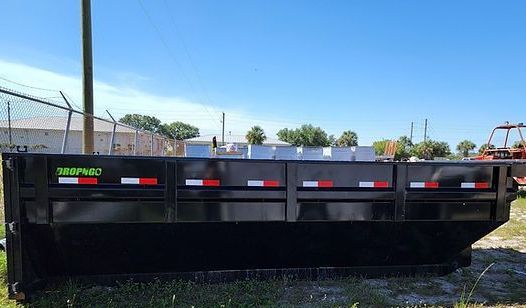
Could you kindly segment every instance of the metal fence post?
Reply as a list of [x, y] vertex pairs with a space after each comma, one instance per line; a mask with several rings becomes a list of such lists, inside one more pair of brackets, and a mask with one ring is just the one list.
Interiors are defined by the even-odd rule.
[[11, 119], [11, 115], [10, 102], [8, 99], [7, 103], [8, 119], [8, 129], [9, 143], [8, 148], [9, 146], [10, 151], [12, 151], [12, 134]]
[[72, 108], [69, 102], [66, 98], [62, 91], [59, 91], [69, 108], [68, 112], [68, 116], [64, 133], [63, 138], [63, 140], [61, 150], [61, 154], [64, 154], [66, 150], [68, 137], [69, 132], [70, 128], [72, 113]]
[[70, 128], [72, 113], [71, 109], [69, 112], [68, 110], [68, 116], [64, 133], [63, 138], [63, 140], [61, 150], [61, 154], [64, 154], [66, 150], [68, 137], [69, 132]]
[[113, 149], [114, 145], [115, 135], [117, 123], [113, 117], [109, 112], [110, 111], [106, 110], [107, 114], [109, 115], [113, 122], [112, 132], [111, 136], [110, 145], [108, 152], [108, 155], [112, 155], [113, 153]]
[[136, 156], [137, 154], [138, 140], [139, 142], [138, 137], [138, 131], [136, 130], [135, 129], [134, 142], [133, 155]]
[[153, 146], [154, 140], [154, 135], [152, 132], [151, 137], [151, 143], [150, 152], [150, 156], [153, 156], [154, 148], [154, 144]]

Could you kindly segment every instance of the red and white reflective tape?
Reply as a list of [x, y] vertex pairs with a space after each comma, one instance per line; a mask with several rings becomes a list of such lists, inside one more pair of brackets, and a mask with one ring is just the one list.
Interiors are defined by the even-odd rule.
[[91, 185], [98, 184], [98, 179], [94, 177], [59, 177], [58, 179], [58, 183], [61, 184], [86, 184]]
[[486, 189], [490, 188], [490, 186], [488, 182], [462, 182], [461, 184], [461, 188], [474, 189]]
[[156, 185], [159, 183], [158, 182], [157, 178], [138, 178], [122, 177], [121, 180], [121, 184], [127, 184], [146, 185]]
[[220, 186], [220, 180], [216, 179], [186, 179], [185, 184], [187, 186]]
[[278, 187], [279, 185], [279, 181], [271, 180], [248, 180], [247, 182], [247, 186], [264, 187]]
[[388, 181], [380, 181], [368, 182], [364, 182], [360, 181], [359, 183], [359, 187], [364, 188], [386, 188], [390, 187]]
[[437, 182], [410, 182], [410, 188], [439, 188], [439, 183]]
[[333, 187], [333, 181], [329, 180], [321, 180], [317, 181], [303, 181], [303, 187]]

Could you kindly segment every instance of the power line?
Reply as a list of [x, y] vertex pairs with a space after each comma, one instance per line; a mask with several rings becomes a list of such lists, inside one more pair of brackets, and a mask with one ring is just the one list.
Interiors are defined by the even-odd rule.
[[195, 71], [195, 75], [199, 85], [200, 85], [210, 106], [214, 112], [216, 112], [213, 106], [212, 101], [198, 69], [193, 60], [186, 43], [183, 35], [176, 23], [166, 0], [163, 1], [165, 6], [166, 10], [165, 10], [169, 17], [169, 19], [174, 29], [175, 34], [180, 38], [180, 41], [184, 51], [189, 61], [191, 68]]
[[[161, 31], [154, 22], [154, 21], [144, 6], [142, 0], [138, 0], [139, 5], [143, 12], [146, 16], [148, 21], [152, 26], [155, 30], [162, 44], [166, 50], [168, 54], [172, 60], [178, 67], [183, 77], [195, 93], [198, 93], [193, 85], [193, 84], [188, 76], [185, 72], [181, 64], [177, 59], [168, 44], [164, 38]], [[208, 112], [209, 112], [213, 119], [213, 116], [205, 105], [198, 101], [197, 102]], [[219, 124], [216, 122], [217, 126]]]
[[60, 92], [59, 90], [53, 89], [43, 88], [26, 85], [3, 77], [0, 77], [0, 79], [13, 84], [27, 88], [28, 88], [45, 91], [54, 92]]

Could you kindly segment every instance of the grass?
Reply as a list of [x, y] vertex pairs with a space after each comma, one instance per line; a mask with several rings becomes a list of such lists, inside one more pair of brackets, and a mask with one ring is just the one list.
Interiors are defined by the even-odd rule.
[[482, 273], [480, 274], [475, 282], [466, 297], [466, 288], [464, 287], [462, 294], [461, 294], [459, 302], [455, 303], [454, 306], [456, 308], [467, 308], [476, 304], [471, 302], [472, 297], [481, 279], [484, 275], [495, 263], [491, 263], [490, 265], [486, 267]]
[[[312, 307], [357, 307], [404, 306], [425, 307], [425, 302], [415, 305], [400, 301], [398, 295], [417, 294], [424, 299], [439, 295], [443, 290], [435, 278], [423, 276], [415, 278], [397, 278], [377, 279], [378, 285], [365, 279], [355, 278], [321, 281], [301, 281], [285, 279], [262, 281], [251, 280], [219, 284], [196, 284], [191, 282], [171, 281], [154, 281], [147, 283], [125, 282], [112, 287], [81, 284], [75, 281], [68, 281], [60, 285], [52, 286], [36, 295], [32, 302], [24, 305], [30, 307], [199, 307], [307, 306]], [[473, 272], [470, 267], [442, 278], [444, 280], [460, 286], [449, 295], [451, 301], [446, 306], [469, 307], [477, 306], [471, 297], [477, 293], [487, 292], [487, 284], [476, 286], [479, 282], [476, 278], [478, 273], [465, 276], [464, 272]], [[525, 235], [524, 221], [520, 222], [520, 215], [526, 214], [526, 199], [520, 199], [513, 204], [513, 213], [511, 221], [492, 233], [507, 238]], [[506, 286], [511, 292], [508, 299], [516, 303], [525, 303], [526, 299], [522, 295], [524, 280], [516, 279], [505, 280]], [[5, 287], [0, 287], [0, 307], [18, 307], [15, 302], [7, 299], [7, 291]], [[2, 252], [0, 256], [0, 276], [5, 286], [6, 280], [6, 255]], [[471, 286], [464, 292], [462, 297], [462, 289], [464, 285]], [[498, 264], [499, 260], [486, 260], [494, 262]], [[509, 272], [510, 277], [516, 274]], [[468, 290], [470, 295], [465, 295]], [[460, 302], [454, 302], [460, 298]]]
[[[526, 228], [524, 225], [524, 221], [526, 217], [526, 198], [520, 198], [512, 204], [513, 211], [511, 216], [509, 222], [499, 228], [492, 233], [492, 235], [504, 238], [505, 239], [517, 238], [521, 238], [526, 239]], [[526, 245], [526, 241], [525, 239], [523, 245]], [[523, 216], [522, 220], [519, 216]]]

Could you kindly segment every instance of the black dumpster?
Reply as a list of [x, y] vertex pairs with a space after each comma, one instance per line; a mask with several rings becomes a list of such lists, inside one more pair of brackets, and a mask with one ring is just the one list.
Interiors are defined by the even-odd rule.
[[165, 277], [209, 281], [274, 277], [284, 275], [313, 279], [356, 274], [371, 276], [428, 272], [442, 275], [471, 262], [471, 244], [509, 220], [510, 202], [516, 198], [517, 185], [513, 177], [526, 175], [524, 162], [421, 162], [417, 163], [331, 162], [93, 156], [29, 154], [3, 154], [9, 294], [13, 298], [22, 299], [49, 281], [66, 277], [108, 282], [132, 277], [137, 280]]

